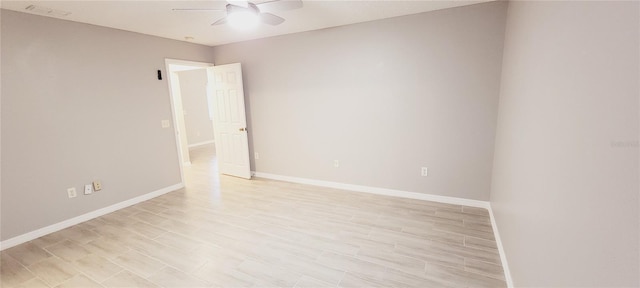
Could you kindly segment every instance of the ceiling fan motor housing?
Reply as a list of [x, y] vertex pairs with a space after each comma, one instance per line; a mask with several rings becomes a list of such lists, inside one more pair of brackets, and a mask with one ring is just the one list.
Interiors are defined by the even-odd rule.
[[250, 2], [247, 2], [248, 6], [246, 7], [239, 6], [231, 4], [226, 4], [227, 15], [240, 12], [250, 12], [256, 14], [257, 16], [260, 12], [259, 8], [254, 4]]

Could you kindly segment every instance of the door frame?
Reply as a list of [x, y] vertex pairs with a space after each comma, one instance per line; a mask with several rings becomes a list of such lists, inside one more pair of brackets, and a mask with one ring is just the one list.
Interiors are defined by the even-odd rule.
[[[174, 72], [172, 66], [174, 65], [196, 67], [200, 68], [204, 68], [214, 66], [214, 63], [185, 60], [165, 58], [165, 74], [167, 78], [167, 82], [170, 96], [169, 100], [171, 108], [173, 128], [174, 128], [174, 135], [176, 147], [176, 151], [178, 156], [178, 164], [180, 171], [180, 181], [184, 186], [184, 172], [183, 165], [182, 148], [180, 139], [178, 133], [177, 121], [176, 120], [178, 116], [174, 102], [176, 96], [173, 92], [176, 87], [172, 87], [172, 83], [171, 78]], [[184, 130], [183, 133], [187, 133]]]

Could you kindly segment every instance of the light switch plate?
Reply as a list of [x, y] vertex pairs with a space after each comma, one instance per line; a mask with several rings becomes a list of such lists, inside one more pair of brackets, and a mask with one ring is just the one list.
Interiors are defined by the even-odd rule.
[[169, 128], [170, 126], [170, 121], [168, 120], [162, 120], [161, 123], [162, 128]]

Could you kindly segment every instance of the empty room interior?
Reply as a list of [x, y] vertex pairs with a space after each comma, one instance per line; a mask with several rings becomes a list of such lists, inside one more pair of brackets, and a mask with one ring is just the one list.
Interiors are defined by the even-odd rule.
[[1, 1], [0, 20], [0, 164], [0, 287], [640, 287], [640, 1], [402, 1], [218, 0], [214, 1]]

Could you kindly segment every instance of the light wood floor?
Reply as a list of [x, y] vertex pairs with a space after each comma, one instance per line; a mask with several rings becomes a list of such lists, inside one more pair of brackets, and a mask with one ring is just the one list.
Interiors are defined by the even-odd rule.
[[185, 168], [186, 188], [95, 219], [6, 250], [1, 253], [1, 287], [346, 287], [505, 287], [504, 276], [487, 212], [483, 209], [336, 190], [260, 179], [246, 180], [218, 175], [212, 145], [192, 151], [192, 166]]

